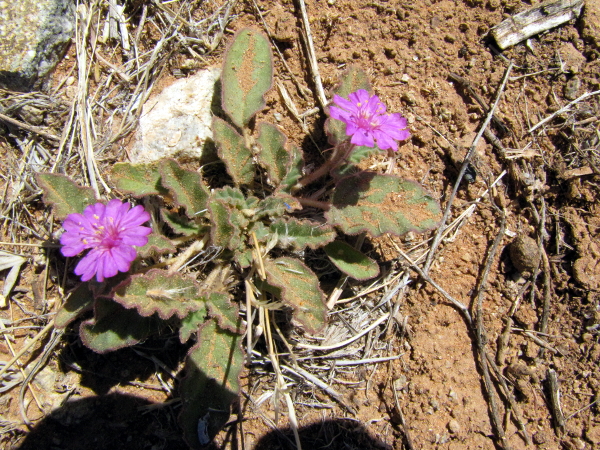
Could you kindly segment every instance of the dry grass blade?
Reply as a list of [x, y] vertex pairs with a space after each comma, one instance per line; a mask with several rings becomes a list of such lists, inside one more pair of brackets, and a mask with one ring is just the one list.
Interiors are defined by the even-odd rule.
[[54, 320], [51, 320], [40, 332], [25, 345], [14, 355], [12, 359], [5, 363], [0, 372], [0, 377], [24, 354], [32, 348], [39, 340], [45, 336], [47, 332], [51, 330], [54, 326]]
[[324, 110], [328, 103], [322, 83], [319, 71], [317, 59], [310, 27], [310, 23], [304, 0], [296, 0], [300, 10], [302, 19], [304, 35], [303, 35], [308, 57], [312, 78], [315, 85], [317, 98], [323, 110]]
[[30, 125], [12, 118], [4, 114], [0, 114], [0, 120], [38, 135], [43, 137], [51, 141], [56, 142], [60, 141], [60, 137], [51, 134], [44, 130], [39, 127]]
[[340, 394], [317, 377], [313, 375], [307, 371], [299, 367], [293, 368], [289, 367], [285, 365], [281, 365], [283, 369], [297, 376], [304, 378], [316, 386], [320, 388], [333, 398], [344, 407], [353, 414], [356, 415], [357, 411], [351, 406], [346, 403], [343, 398]]
[[579, 97], [540, 121], [535, 125], [528, 129], [528, 134], [533, 132], [556, 117], [557, 116], [562, 114], [568, 111], [576, 104], [590, 97], [600, 94], [600, 89], [592, 92], [587, 92]]
[[366, 328], [362, 330], [352, 337], [346, 340], [331, 345], [323, 346], [298, 343], [295, 345], [298, 347], [312, 350], [316, 350], [325, 351], [332, 350], [340, 348], [350, 344], [365, 335], [385, 321], [390, 317], [390, 313], [386, 313], [378, 318], [370, 325]]

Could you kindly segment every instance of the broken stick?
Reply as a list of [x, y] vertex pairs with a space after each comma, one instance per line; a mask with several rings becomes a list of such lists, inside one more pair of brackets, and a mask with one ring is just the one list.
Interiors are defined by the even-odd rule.
[[500, 49], [503, 50], [544, 31], [546, 31], [578, 17], [584, 4], [584, 0], [550, 0], [510, 17], [491, 29], [491, 34], [495, 39]]

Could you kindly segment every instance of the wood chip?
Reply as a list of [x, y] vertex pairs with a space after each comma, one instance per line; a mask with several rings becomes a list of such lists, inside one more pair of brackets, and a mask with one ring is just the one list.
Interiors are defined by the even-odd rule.
[[495, 39], [500, 49], [503, 50], [542, 32], [558, 26], [564, 23], [577, 18], [580, 14], [585, 0], [550, 0], [510, 17], [491, 29], [491, 34]]

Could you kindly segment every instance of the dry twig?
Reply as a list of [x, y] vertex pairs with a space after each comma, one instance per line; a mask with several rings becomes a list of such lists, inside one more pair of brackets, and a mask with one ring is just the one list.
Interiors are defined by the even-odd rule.
[[465, 158], [462, 166], [460, 170], [447, 204], [440, 224], [435, 234], [425, 263], [423, 267], [423, 272], [427, 274], [435, 256], [435, 252], [441, 241], [444, 228], [450, 214], [452, 205], [457, 193], [463, 177], [472, 158], [475, 152], [475, 149], [485, 130], [489, 124], [498, 105], [513, 66], [512, 61], [507, 68], [503, 77], [501, 84], [498, 89], [495, 100], [489, 111], [487, 116], [473, 142]]

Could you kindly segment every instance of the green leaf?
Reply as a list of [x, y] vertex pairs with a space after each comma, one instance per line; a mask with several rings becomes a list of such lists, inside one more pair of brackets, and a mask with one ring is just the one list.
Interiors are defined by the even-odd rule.
[[250, 209], [256, 208], [259, 203], [259, 199], [252, 196], [246, 198], [240, 189], [230, 186], [226, 186], [219, 189], [215, 189], [212, 194], [212, 199], [222, 200], [229, 205], [239, 210]]
[[195, 311], [190, 312], [187, 316], [182, 319], [181, 324], [179, 331], [180, 340], [182, 344], [185, 344], [193, 334], [198, 332], [201, 326], [206, 322], [208, 313], [206, 307]]
[[372, 147], [358, 146], [353, 149], [350, 154], [346, 159], [345, 163], [340, 166], [333, 171], [332, 175], [337, 178], [341, 178], [361, 171], [361, 170], [357, 165], [363, 160], [371, 156], [381, 152], [381, 150], [377, 147]]
[[290, 205], [285, 200], [293, 201], [292, 197], [287, 198], [282, 196], [277, 196], [273, 195], [259, 201], [258, 207], [254, 215], [254, 219], [258, 220], [264, 217], [272, 218], [283, 215], [288, 208], [286, 205]]
[[273, 222], [270, 226], [271, 232], [277, 233], [279, 242], [281, 247], [295, 251], [301, 250], [307, 247], [314, 249], [321, 247], [334, 240], [336, 236], [334, 229], [330, 226], [326, 224], [321, 224], [307, 220], [301, 220], [292, 218], [287, 220], [279, 219]]
[[36, 178], [38, 184], [43, 191], [43, 201], [47, 204], [52, 205], [55, 218], [62, 220], [68, 215], [72, 213], [82, 213], [86, 206], [96, 203], [96, 200], [93, 189], [88, 187], [80, 187], [69, 178], [63, 175], [48, 173], [38, 173]]
[[320, 288], [317, 276], [305, 265], [299, 260], [288, 257], [282, 257], [275, 260], [265, 260], [265, 269], [267, 273], [267, 283], [282, 289], [282, 300], [294, 309], [294, 317], [299, 321], [313, 334], [324, 328], [326, 316], [326, 308], [323, 294]]
[[225, 163], [227, 171], [237, 185], [250, 184], [254, 179], [255, 174], [252, 153], [246, 146], [243, 138], [236, 130], [223, 120], [215, 116], [213, 119], [213, 138], [217, 146], [217, 152], [220, 159]]
[[56, 328], [62, 329], [66, 327], [82, 313], [88, 310], [92, 309], [95, 296], [89, 283], [81, 283], [76, 289], [71, 292], [63, 305], [56, 314], [54, 324]]
[[209, 444], [216, 435], [229, 420], [231, 403], [237, 398], [240, 389], [239, 377], [243, 367], [244, 356], [240, 346], [241, 336], [230, 331], [221, 329], [214, 320], [210, 320], [200, 329], [198, 343], [189, 351], [186, 366], [186, 375], [180, 385], [180, 395], [182, 402], [182, 409], [179, 420], [183, 430], [185, 440], [191, 448], [199, 450]]
[[418, 183], [390, 175], [382, 175], [366, 172], [362, 172], [342, 179], [337, 183], [333, 196], [331, 209], [325, 214], [329, 223], [337, 226], [344, 232], [348, 234], [357, 234], [365, 231], [375, 237], [387, 233], [402, 235], [410, 231], [423, 232], [436, 227], [441, 217], [441, 212], [438, 202], [429, 195]]
[[98, 353], [103, 353], [134, 345], [145, 339], [158, 328], [156, 318], [140, 317], [136, 310], [127, 309], [110, 299], [98, 298], [95, 302], [94, 309], [95, 315], [93, 319], [83, 322], [80, 327], [80, 336], [83, 343], [89, 348]]
[[138, 198], [148, 195], [166, 194], [168, 192], [161, 184], [160, 173], [158, 167], [158, 163], [142, 164], [135, 164], [121, 162], [114, 165], [110, 170], [110, 176], [113, 183], [118, 190], [128, 193]]
[[148, 237], [148, 242], [145, 246], [138, 249], [138, 255], [142, 258], [146, 258], [155, 255], [159, 255], [173, 253], [177, 250], [171, 240], [162, 235], [155, 233], [151, 233]]
[[286, 174], [280, 185], [280, 189], [284, 192], [289, 192], [293, 188], [303, 175], [304, 161], [302, 153], [298, 147], [292, 145], [290, 148], [288, 164], [286, 170]]
[[212, 245], [233, 250], [237, 249], [242, 243], [240, 226], [235, 219], [242, 220], [241, 213], [225, 203], [223, 200], [214, 200], [209, 203], [209, 210], [212, 224], [211, 231], [210, 229]]
[[212, 292], [207, 302], [207, 307], [210, 315], [216, 319], [220, 328], [234, 332], [239, 333], [241, 332], [241, 319], [239, 315], [239, 309], [237, 305], [230, 302], [229, 296], [227, 294]]
[[[348, 99], [349, 94], [360, 89], [366, 90], [370, 93], [372, 91], [368, 76], [363, 69], [351, 64], [340, 78], [340, 82], [337, 87], [333, 90], [332, 94], [336, 94], [344, 98]], [[328, 118], [325, 124], [325, 130], [328, 136], [329, 143], [334, 146], [347, 139], [346, 130], [346, 124], [339, 120]]]
[[271, 88], [273, 71], [271, 50], [269, 41], [263, 34], [253, 29], [246, 28], [241, 30], [236, 34], [232, 43], [225, 55], [221, 79], [222, 83], [222, 105], [224, 110], [239, 128], [246, 126], [257, 112], [264, 108], [265, 104], [264, 95]]
[[324, 247], [325, 252], [337, 268], [344, 273], [357, 280], [363, 281], [376, 277], [379, 273], [379, 267], [376, 262], [351, 246], [344, 242], [340, 241], [335, 241], [328, 244]]
[[274, 125], [261, 121], [258, 125], [259, 132], [257, 141], [260, 151], [257, 156], [259, 164], [266, 170], [272, 185], [277, 186], [287, 173], [287, 167], [289, 163], [289, 155], [285, 146], [287, 139], [285, 135]]
[[135, 308], [141, 316], [146, 317], [156, 314], [165, 321], [175, 315], [180, 318], [187, 316], [190, 311], [198, 310], [204, 307], [205, 299], [200, 298], [198, 285], [192, 280], [178, 273], [171, 274], [167, 271], [158, 269], [152, 269], [145, 274], [137, 274], [132, 276], [127, 280], [116, 287], [114, 293], [114, 300], [127, 308]]
[[163, 185], [171, 190], [178, 205], [185, 207], [188, 217], [193, 218], [197, 217], [202, 211], [206, 210], [209, 193], [202, 181], [202, 179], [199, 173], [182, 168], [175, 160], [169, 159], [161, 164], [160, 170]]
[[248, 268], [252, 264], [253, 258], [253, 254], [252, 249], [248, 248], [242, 248], [234, 253], [233, 259], [239, 264], [241, 268]]
[[165, 223], [167, 223], [176, 234], [182, 234], [185, 236], [189, 236], [200, 233], [200, 228], [195, 222], [190, 220], [183, 215], [175, 212], [170, 212], [164, 209], [160, 209], [161, 215]]

